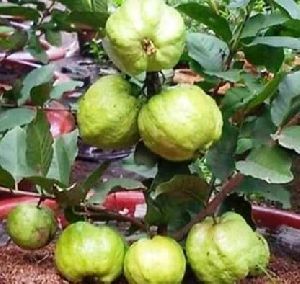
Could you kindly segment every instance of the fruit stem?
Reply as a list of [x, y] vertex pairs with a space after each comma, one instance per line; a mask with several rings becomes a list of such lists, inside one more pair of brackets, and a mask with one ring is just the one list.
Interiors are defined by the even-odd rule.
[[144, 85], [146, 89], [146, 94], [148, 98], [150, 98], [161, 91], [162, 87], [162, 86], [158, 72], [147, 72], [146, 75], [145, 82], [144, 80]]

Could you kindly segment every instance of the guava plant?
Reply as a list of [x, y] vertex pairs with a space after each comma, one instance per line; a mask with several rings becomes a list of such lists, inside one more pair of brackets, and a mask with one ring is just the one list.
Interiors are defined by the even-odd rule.
[[[160, 251], [171, 249], [174, 259], [165, 258], [166, 270], [165, 279], [169, 279], [173, 260], [179, 265], [177, 279], [170, 278], [170, 283], [181, 283], [186, 261], [179, 261], [181, 252], [169, 238], [184, 242], [188, 234], [186, 246], [187, 258], [197, 277], [202, 281], [218, 283], [231, 283], [250, 274], [265, 273], [269, 255], [269, 251], [265, 240], [254, 232], [249, 201], [253, 198], [280, 203], [283, 208], [291, 206], [288, 187], [296, 174], [293, 167], [300, 151], [300, 75], [296, 52], [300, 51], [300, 6], [292, 0], [256, 1], [213, 1], [176, 3], [175, 8], [160, 0], [126, 0], [114, 4], [106, 1], [80, 1], [81, 11], [75, 2], [63, 0], [66, 10], [57, 11], [54, 4], [46, 9], [51, 15], [50, 22], [59, 30], [74, 29], [76, 23], [87, 25], [96, 31], [108, 55], [121, 74], [102, 77], [89, 88], [76, 107], [79, 130], [53, 138], [43, 109], [49, 100], [59, 98], [69, 86], [53, 87], [53, 65], [47, 65], [28, 74], [19, 86], [2, 97], [9, 102], [13, 98], [19, 108], [2, 111], [0, 118], [1, 139], [0, 144], [1, 185], [16, 190], [18, 182], [25, 178], [35, 184], [41, 198], [55, 198], [71, 221], [101, 219], [132, 223], [128, 235], [141, 231], [150, 236], [158, 234], [165, 236], [135, 243], [125, 257], [125, 275], [129, 283], [162, 283], [158, 272], [149, 276], [145, 272], [154, 269], [147, 261], [147, 255], [151, 260], [151, 246]], [[139, 180], [121, 178], [102, 181], [101, 177], [109, 165], [109, 160], [103, 163], [83, 181], [70, 185], [70, 172], [76, 156], [78, 133], [87, 144], [107, 149], [134, 147], [134, 153], [122, 162], [124, 168], [140, 174]], [[147, 208], [144, 218], [137, 218], [102, 207], [106, 195], [121, 190], [143, 191]], [[193, 85], [176, 85], [168, 79], [169, 70], [177, 67], [189, 68], [199, 75], [199, 80]], [[28, 1], [14, 4], [0, 4], [0, 14], [13, 15], [32, 9]], [[36, 33], [41, 21], [33, 20], [32, 30]], [[68, 260], [57, 260], [62, 273]], [[38, 19], [46, 20], [43, 13], [35, 10]], [[24, 104], [30, 99], [35, 108], [26, 108]], [[240, 253], [254, 248], [258, 253]], [[195, 254], [195, 247], [203, 247], [203, 251]], [[204, 265], [208, 260], [216, 263], [208, 267]], [[89, 271], [88, 276], [95, 276], [96, 271]], [[186, 26], [192, 20], [193, 30]], [[237, 213], [223, 213], [231, 209]], [[87, 193], [93, 188], [93, 196]], [[70, 82], [74, 88], [78, 83]]]

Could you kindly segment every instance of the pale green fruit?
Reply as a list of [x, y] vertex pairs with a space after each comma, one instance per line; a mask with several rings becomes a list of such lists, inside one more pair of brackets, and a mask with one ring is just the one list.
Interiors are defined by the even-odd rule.
[[104, 46], [108, 54], [116, 65], [123, 71], [133, 75], [136, 75], [145, 71], [150, 72], [173, 68], [179, 60], [183, 51], [185, 40], [185, 29], [184, 22], [179, 12], [175, 9], [165, 4], [165, 0], [126, 0], [108, 19], [106, 25], [106, 38], [104, 42]]
[[232, 284], [239, 280], [244, 278], [259, 265], [261, 265], [261, 257], [257, 256], [259, 241], [257, 235], [241, 216], [231, 211], [216, 219], [218, 223], [214, 223], [213, 217], [208, 217], [202, 222], [194, 226], [189, 233], [186, 242], [186, 250], [187, 258], [197, 278], [205, 283], [222, 284]]
[[221, 135], [223, 122], [221, 113], [215, 101], [200, 88], [196, 86], [186, 85], [178, 85], [180, 86], [171, 87], [152, 97], [142, 108], [138, 118], [138, 122], [140, 134], [146, 146], [155, 153], [168, 160], [179, 161], [187, 160], [196, 156], [200, 151], [208, 148], [214, 141], [218, 140]]
[[252, 254], [250, 260], [250, 268], [249, 266], [250, 271], [249, 275], [255, 276], [263, 274], [265, 274], [266, 270], [267, 270], [267, 266], [270, 260], [270, 251], [269, 246], [265, 238], [259, 233], [257, 233], [257, 237], [258, 241], [256, 245], [252, 247]]
[[139, 138], [137, 119], [140, 107], [140, 102], [138, 99], [131, 95], [131, 85], [119, 75], [110, 75], [101, 78], [89, 88], [79, 103], [77, 118], [81, 137], [85, 143], [104, 149], [116, 149], [129, 147], [135, 144]]
[[53, 238], [57, 229], [57, 225], [55, 217], [53, 213], [49, 208], [45, 207], [37, 207], [37, 204], [29, 203], [24, 203], [19, 205], [12, 209], [8, 215], [7, 222], [7, 231], [9, 235], [15, 244], [22, 248], [32, 250], [41, 248], [48, 244]]
[[56, 244], [55, 251], [55, 262], [58, 270], [66, 279], [75, 283], [80, 283], [85, 277], [95, 277], [99, 283], [111, 283], [122, 273], [125, 250], [125, 244], [122, 237], [114, 230], [106, 226], [98, 227], [85, 222], [77, 222], [67, 227], [60, 236]]
[[126, 254], [124, 264], [124, 274], [129, 284], [177, 284], [181, 283], [185, 273], [186, 265], [185, 257], [181, 246], [174, 240], [168, 237], [156, 236], [151, 239], [141, 239], [130, 246]]

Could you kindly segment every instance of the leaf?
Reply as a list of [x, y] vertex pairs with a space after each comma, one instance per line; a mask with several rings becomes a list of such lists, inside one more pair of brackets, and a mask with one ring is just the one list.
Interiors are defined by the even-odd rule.
[[51, 82], [47, 82], [38, 86], [33, 87], [31, 91], [30, 96], [31, 100], [30, 100], [33, 105], [41, 106], [42, 107], [45, 103], [45, 102], [49, 100], [50, 96], [50, 91], [51, 93], [53, 83]]
[[134, 153], [134, 162], [138, 165], [144, 165], [150, 168], [153, 167], [155, 167], [158, 161], [159, 157], [152, 152], [146, 147], [145, 146], [143, 142], [139, 142], [136, 146]]
[[264, 87], [261, 92], [260, 92], [252, 99], [251, 99], [247, 105], [247, 111], [249, 111], [254, 108], [261, 104], [267, 99], [272, 97], [276, 92], [281, 81], [282, 81], [286, 74], [283, 72], [278, 72], [274, 77], [272, 80], [268, 81], [268, 82]]
[[274, 2], [278, 4], [281, 7], [289, 14], [291, 18], [296, 19], [300, 19], [300, 8], [298, 3], [297, 3], [293, 0], [274, 0]]
[[11, 174], [16, 182], [18, 182], [25, 177], [33, 176], [35, 172], [28, 164], [26, 158], [26, 131], [17, 126], [13, 129], [7, 132], [0, 142], [0, 164], [2, 168]]
[[291, 126], [283, 129], [280, 134], [272, 136], [274, 140], [278, 140], [279, 144], [284, 147], [295, 151], [299, 154], [300, 154], [300, 126]]
[[40, 62], [44, 64], [47, 64], [49, 60], [48, 56], [39, 39], [37, 35], [35, 30], [32, 30], [30, 34], [30, 35], [27, 48], [26, 49], [32, 56]]
[[237, 144], [238, 131], [236, 127], [233, 126], [226, 122], [223, 127], [223, 131], [221, 139], [210, 149], [206, 155], [206, 161], [208, 166], [212, 172], [214, 177], [221, 179], [219, 180], [224, 180], [232, 173], [235, 168], [235, 164], [234, 155], [236, 150]]
[[5, 170], [1, 167], [0, 168], [0, 186], [12, 189], [15, 187], [15, 182], [13, 177], [9, 172]]
[[62, 208], [63, 207], [79, 205], [85, 198], [88, 192], [83, 188], [82, 187], [77, 185], [78, 184], [74, 184], [69, 187], [62, 187], [55, 185], [53, 191], [54, 194], [56, 199]]
[[287, 209], [291, 207], [290, 200], [290, 194], [288, 190], [284, 186], [277, 184], [271, 184], [264, 181], [260, 179], [256, 179], [251, 177], [245, 177], [242, 182], [242, 183], [237, 186], [236, 191], [244, 194], [248, 197], [253, 200], [257, 199], [262, 198], [267, 201], [271, 201], [281, 203], [284, 209]]
[[0, 15], [5, 15], [20, 16], [29, 20], [33, 20], [36, 23], [39, 18], [39, 12], [35, 9], [28, 7], [21, 6], [9, 3], [0, 3]]
[[35, 116], [35, 111], [31, 109], [27, 108], [16, 108], [7, 110], [0, 112], [0, 132], [3, 132], [13, 128], [17, 126], [22, 126], [27, 124], [31, 122]]
[[300, 39], [298, 38], [291, 37], [287, 36], [266, 36], [262, 37], [257, 37], [247, 46], [251, 46], [259, 44], [261, 44], [276, 47], [283, 47], [298, 50], [300, 49]]
[[98, 12], [106, 12], [108, 9], [108, 0], [91, 0], [91, 5], [93, 9], [93, 11]]
[[46, 193], [51, 195], [53, 196], [54, 187], [55, 185], [63, 187], [64, 185], [57, 180], [56, 179], [48, 178], [41, 176], [31, 176], [27, 178], [30, 181], [34, 184], [39, 186], [43, 191], [44, 194], [46, 190]]
[[38, 110], [35, 119], [28, 125], [27, 132], [27, 137], [26, 141], [27, 145], [26, 155], [28, 164], [41, 176], [45, 176], [49, 170], [53, 155], [53, 150], [52, 146], [53, 142], [53, 138], [50, 131], [50, 127], [49, 123], [45, 114], [42, 110]]
[[55, 139], [53, 145], [52, 145], [54, 152], [52, 160], [49, 171], [47, 175], [48, 178], [56, 179], [66, 186], [69, 184], [69, 179], [72, 165], [77, 155], [77, 142], [78, 132], [79, 131], [75, 130], [71, 132], [60, 136]]
[[105, 28], [106, 22], [109, 16], [109, 13], [105, 12], [81, 12], [75, 11], [71, 13], [70, 14], [67, 19], [70, 23], [77, 24], [82, 24], [87, 25], [95, 29], [104, 28]]
[[266, 29], [270, 27], [279, 25], [283, 24], [289, 20], [290, 18], [283, 13], [279, 11], [276, 11], [270, 14], [257, 14], [253, 16], [249, 19], [246, 22], [242, 32], [241, 38], [254, 37], [262, 30]]
[[205, 25], [209, 28], [214, 31], [215, 34], [227, 42], [231, 39], [232, 35], [230, 28], [226, 19], [218, 14], [209, 7], [200, 4], [195, 2], [189, 2], [191, 3], [186, 3], [178, 5], [176, 9], [185, 14], [194, 20]]
[[226, 43], [214, 36], [202, 33], [190, 33], [187, 37], [187, 44], [188, 52], [189, 56], [202, 66], [205, 70], [210, 71], [223, 71], [224, 67], [224, 63], [229, 54], [229, 49]]
[[246, 7], [249, 4], [250, 0], [231, 0], [228, 6], [229, 9], [233, 9]]
[[62, 42], [61, 35], [62, 34], [58, 31], [50, 29], [46, 29], [45, 33], [45, 37], [48, 42], [52, 45], [56, 46], [60, 46]]
[[74, 1], [70, 0], [59, 0], [59, 1], [72, 11], [89, 11], [100, 12], [107, 11], [107, 0], [78, 0]]
[[17, 51], [23, 49], [24, 46], [26, 45], [28, 38], [27, 32], [23, 30], [17, 30], [11, 35], [7, 35], [3, 37], [0, 36], [0, 50], [4, 51], [4, 50], [12, 52], [13, 51]]
[[284, 60], [284, 49], [282, 48], [273, 47], [265, 45], [255, 45], [257, 46], [244, 47], [244, 51], [246, 59], [253, 64], [257, 66], [264, 66], [270, 71], [276, 73], [280, 68], [281, 67]]
[[108, 193], [109, 193], [116, 189], [116, 188], [124, 190], [141, 189], [145, 189], [145, 186], [140, 182], [136, 180], [125, 178], [114, 178], [112, 179], [111, 179], [106, 182], [101, 183], [97, 188], [94, 188], [95, 193], [87, 200], [87, 203], [92, 204], [102, 204], [106, 197]]
[[208, 197], [209, 189], [209, 185], [202, 179], [196, 176], [188, 175], [175, 175], [172, 179], [166, 182], [160, 184], [156, 187], [153, 195], [151, 196], [155, 199], [161, 195], [167, 195], [169, 198], [176, 199], [180, 202], [185, 202], [191, 199], [196, 200], [200, 203], [204, 203]]
[[21, 90], [21, 97], [18, 101], [19, 105], [24, 103], [30, 98], [31, 92], [32, 91], [34, 87], [42, 85], [49, 82], [53, 80], [54, 70], [54, 65], [50, 64], [33, 70], [26, 76], [23, 82], [23, 86]]
[[239, 81], [240, 79], [241, 81], [241, 74], [242, 70], [234, 69], [230, 69], [232, 70], [221, 72], [206, 71], [205, 69], [204, 73], [208, 75], [217, 77], [218, 78], [222, 79], [226, 81], [232, 82], [234, 83]]
[[293, 179], [293, 175], [291, 171], [291, 166], [292, 162], [290, 157], [284, 150], [277, 146], [271, 146], [263, 145], [259, 147], [252, 150], [248, 156], [245, 161], [238, 161], [236, 164], [237, 171], [238, 170], [245, 175], [253, 176], [252, 177], [264, 180], [269, 183], [288, 183]]
[[50, 96], [51, 99], [57, 99], [55, 100], [61, 99], [62, 95], [66, 92], [72, 91], [76, 89], [78, 87], [82, 87], [84, 82], [71, 80], [70, 81], [58, 84], [59, 85], [55, 85], [51, 91]]
[[280, 84], [279, 87], [279, 93], [274, 99], [271, 105], [271, 113], [272, 119], [276, 126], [278, 126], [285, 122], [284, 121], [290, 110], [293, 104], [293, 99], [300, 95], [300, 71], [292, 73], [291, 73], [286, 76]]

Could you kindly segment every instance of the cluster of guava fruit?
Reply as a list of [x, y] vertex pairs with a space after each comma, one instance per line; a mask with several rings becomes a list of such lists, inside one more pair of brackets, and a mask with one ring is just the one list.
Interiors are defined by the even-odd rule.
[[[163, 90], [148, 100], [143, 100], [134, 95], [131, 85], [120, 75], [110, 75], [101, 78], [90, 87], [79, 103], [77, 119], [81, 137], [88, 144], [105, 149], [116, 149], [130, 147], [142, 139], [145, 145], [153, 152], [168, 160], [177, 161], [189, 160], [197, 156], [201, 151], [206, 149], [221, 136], [223, 122], [221, 113], [215, 101], [203, 91], [199, 86], [181, 85], [163, 88]], [[164, 69], [173, 68], [180, 58], [185, 44], [185, 28], [183, 20], [179, 12], [166, 4], [163, 0], [126, 0], [107, 20], [104, 45], [111, 59], [124, 73], [135, 75], [144, 72], [158, 72]]]

